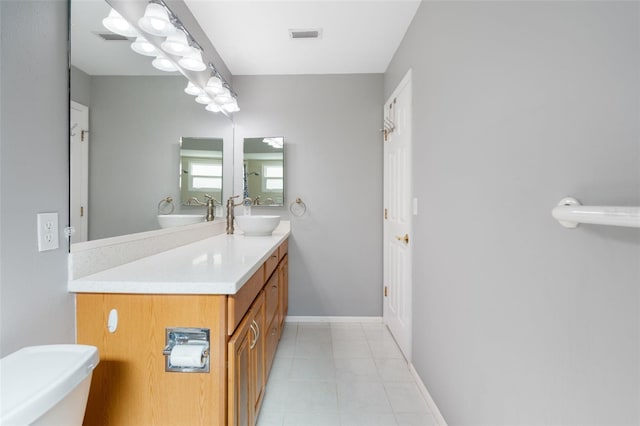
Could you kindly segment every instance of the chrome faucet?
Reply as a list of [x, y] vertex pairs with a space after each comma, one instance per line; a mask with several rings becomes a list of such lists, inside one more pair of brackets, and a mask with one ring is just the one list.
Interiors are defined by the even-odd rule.
[[231, 197], [227, 200], [226, 207], [227, 210], [226, 215], [226, 234], [234, 234], [234, 210], [235, 206], [243, 205], [243, 202], [238, 203], [234, 203], [233, 199], [239, 198], [239, 194]]

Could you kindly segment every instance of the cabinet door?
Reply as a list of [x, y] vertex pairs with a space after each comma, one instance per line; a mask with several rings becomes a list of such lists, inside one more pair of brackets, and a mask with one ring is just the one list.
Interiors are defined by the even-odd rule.
[[284, 322], [288, 311], [288, 255], [285, 254], [280, 263], [278, 267], [279, 281], [279, 311], [278, 315], [279, 321], [279, 333], [281, 334], [284, 326]]
[[266, 358], [265, 353], [266, 347], [265, 343], [268, 330], [265, 323], [265, 295], [263, 290], [256, 299], [252, 308], [252, 319], [254, 338], [250, 354], [251, 366], [250, 370], [252, 386], [252, 405], [255, 421], [263, 399], [266, 376]]
[[252, 318], [247, 318], [241, 324], [230, 340], [228, 346], [228, 357], [229, 361], [228, 380], [228, 426], [253, 426], [254, 422], [252, 417], [254, 409], [251, 399], [251, 347], [254, 341], [253, 325]]

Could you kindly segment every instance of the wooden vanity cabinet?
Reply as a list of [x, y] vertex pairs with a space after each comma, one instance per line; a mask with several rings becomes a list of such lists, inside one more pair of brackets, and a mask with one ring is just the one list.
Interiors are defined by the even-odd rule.
[[[100, 363], [94, 371], [84, 421], [84, 425], [179, 425], [254, 426], [264, 397], [266, 382], [282, 330], [288, 303], [288, 267], [287, 244], [285, 239], [235, 295], [213, 294], [154, 294], [80, 293], [76, 295], [77, 343], [97, 346], [100, 354]], [[210, 373], [165, 372], [165, 327], [196, 327], [210, 329]], [[119, 318], [117, 330], [110, 332], [106, 326], [110, 312], [117, 309]]]

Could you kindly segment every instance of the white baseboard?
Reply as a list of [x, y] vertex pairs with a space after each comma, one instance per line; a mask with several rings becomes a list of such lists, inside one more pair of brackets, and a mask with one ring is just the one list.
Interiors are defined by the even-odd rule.
[[448, 426], [445, 420], [420, 377], [414, 367], [412, 363], [408, 363], [409, 368], [422, 394], [426, 401], [430, 411], [434, 418], [438, 426]]
[[287, 316], [285, 319], [286, 322], [295, 323], [326, 323], [331, 322], [354, 323], [358, 322], [363, 323], [382, 323], [382, 317], [347, 316], [342, 317], [340, 316]]

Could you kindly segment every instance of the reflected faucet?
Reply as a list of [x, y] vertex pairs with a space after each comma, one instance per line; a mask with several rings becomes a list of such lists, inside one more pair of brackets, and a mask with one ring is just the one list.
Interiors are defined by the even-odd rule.
[[215, 218], [215, 203], [221, 204], [217, 201], [217, 200], [208, 194], [205, 194], [206, 204], [207, 210], [206, 221], [213, 221]]
[[243, 202], [238, 203], [234, 203], [233, 199], [239, 198], [239, 195], [236, 195], [228, 198], [226, 205], [227, 212], [226, 215], [226, 223], [227, 221], [226, 230], [226, 234], [230, 235], [234, 234], [234, 221], [235, 217], [234, 214], [234, 210], [235, 206], [243, 205]]
[[221, 203], [210, 195], [208, 194], [204, 194], [205, 202], [200, 201], [196, 196], [189, 198], [185, 204], [191, 206], [191, 205], [206, 206], [207, 210], [206, 217], [205, 216], [206, 221], [213, 221], [215, 218], [215, 207], [216, 203], [221, 206]]

